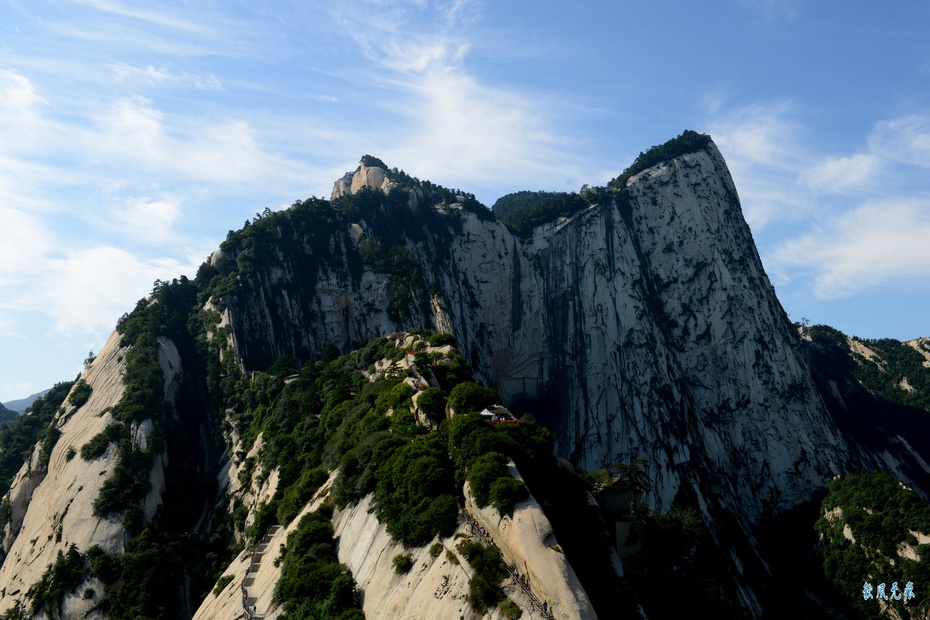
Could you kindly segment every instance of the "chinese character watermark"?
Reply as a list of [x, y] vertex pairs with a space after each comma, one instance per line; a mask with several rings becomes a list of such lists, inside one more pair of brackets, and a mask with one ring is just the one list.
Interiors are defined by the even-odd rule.
[[913, 583], [908, 581], [905, 586], [903, 592], [898, 589], [898, 582], [893, 582], [890, 589], [890, 596], [886, 592], [886, 583], [879, 583], [873, 597], [873, 586], [868, 582], [864, 583], [862, 591], [863, 600], [875, 599], [890, 600], [904, 600], [905, 604], [909, 600], [916, 598], [913, 589]]

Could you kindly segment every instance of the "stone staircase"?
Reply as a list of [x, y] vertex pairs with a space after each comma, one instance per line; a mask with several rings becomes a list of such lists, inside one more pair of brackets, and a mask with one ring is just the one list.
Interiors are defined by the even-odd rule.
[[250, 595], [250, 590], [254, 584], [259, 570], [261, 566], [262, 559], [270, 544], [273, 538], [282, 527], [279, 525], [275, 525], [270, 528], [261, 541], [255, 548], [252, 553], [250, 565], [247, 573], [241, 585], [242, 604], [244, 615], [247, 620], [264, 620], [265, 615], [257, 610], [257, 596]]
[[[549, 620], [554, 620], [554, 616], [546, 601], [540, 601], [538, 597], [533, 593], [526, 575], [520, 575], [516, 567], [509, 565], [502, 561], [502, 567], [505, 568], [516, 585], [520, 587], [536, 612]], [[466, 510], [461, 510], [465, 519], [469, 524], [473, 535], [483, 542], [487, 546], [496, 546], [491, 536], [479, 523], [475, 517]]]

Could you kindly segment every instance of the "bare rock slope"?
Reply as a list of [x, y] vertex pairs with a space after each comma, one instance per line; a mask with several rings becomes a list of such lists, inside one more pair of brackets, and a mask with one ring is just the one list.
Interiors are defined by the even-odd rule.
[[[107, 478], [118, 462], [117, 446], [113, 442], [99, 458], [86, 460], [80, 456], [81, 448], [114, 421], [109, 410], [121, 400], [125, 388], [122, 378], [125, 371], [125, 350], [120, 347], [120, 335], [114, 332], [89, 368], [80, 377], [92, 388], [88, 400], [78, 408], [66, 400], [53, 423], [61, 434], [45, 461], [41, 444], [37, 445], [31, 458], [22, 468], [14, 480], [8, 496], [11, 503], [11, 519], [4, 531], [3, 545], [6, 556], [0, 568], [0, 611], [6, 610], [24, 597], [29, 588], [37, 582], [61, 553], [66, 553], [73, 544], [81, 553], [96, 545], [108, 553], [122, 553], [129, 538], [119, 514], [108, 518], [94, 515], [94, 502]], [[69, 617], [84, 617], [97, 602], [105, 588], [95, 579], [88, 578], [82, 585], [66, 595], [63, 611]], [[170, 401], [175, 396], [181, 369], [179, 354], [170, 340], [161, 338], [159, 358], [165, 377], [165, 398]], [[165, 456], [155, 458], [150, 474], [151, 490], [142, 502], [145, 518], [150, 519], [159, 505], [164, 486]], [[134, 427], [133, 441], [144, 446], [153, 425], [144, 423]], [[92, 611], [88, 618], [104, 616]]]

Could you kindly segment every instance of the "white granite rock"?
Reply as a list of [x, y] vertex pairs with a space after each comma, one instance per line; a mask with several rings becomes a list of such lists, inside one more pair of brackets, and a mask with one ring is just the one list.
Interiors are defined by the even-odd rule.
[[[9, 495], [12, 501], [12, 518], [4, 533], [5, 559], [0, 569], [0, 613], [24, 598], [27, 589], [42, 577], [48, 566], [56, 560], [59, 551], [66, 553], [72, 544], [82, 553], [96, 544], [109, 553], [121, 553], [128, 538], [120, 514], [101, 519], [93, 514], [93, 504], [103, 484], [118, 462], [118, 453], [113, 443], [99, 459], [85, 461], [80, 455], [80, 448], [114, 421], [108, 410], [120, 401], [124, 392], [125, 350], [120, 347], [120, 335], [114, 331], [93, 362], [80, 376], [93, 388], [89, 398], [78, 410], [66, 400], [56, 422], [61, 434], [50, 456], [47, 471], [38, 469], [38, 446], [33, 459], [22, 468], [14, 480]], [[103, 585], [91, 579], [65, 598], [64, 609], [73, 617], [81, 617], [105, 591]], [[163, 366], [166, 392], [172, 393], [181, 373], [180, 358], [171, 340], [161, 338], [159, 360]], [[145, 518], [151, 518], [160, 503], [164, 485], [165, 455], [157, 457], [150, 473], [152, 488], [143, 503]], [[152, 421], [146, 420], [132, 429], [133, 441], [140, 445], [147, 445]], [[94, 596], [84, 601], [83, 594], [88, 587], [94, 590]]]

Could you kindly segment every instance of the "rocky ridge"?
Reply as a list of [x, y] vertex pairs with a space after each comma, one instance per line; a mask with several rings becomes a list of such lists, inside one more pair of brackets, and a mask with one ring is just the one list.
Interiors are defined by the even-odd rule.
[[[116, 445], [112, 443], [101, 457], [86, 462], [80, 455], [81, 447], [115, 420], [109, 412], [121, 399], [125, 388], [123, 381], [125, 349], [120, 346], [120, 335], [114, 332], [96, 358], [80, 377], [92, 388], [88, 401], [78, 407], [66, 401], [53, 423], [62, 432], [47, 461], [43, 464], [41, 444], [37, 445], [32, 456], [16, 477], [8, 495], [12, 508], [9, 522], [4, 530], [5, 559], [0, 567], [0, 583], [3, 589], [0, 598], [0, 612], [9, 608], [39, 579], [60, 553], [65, 552], [73, 545], [83, 552], [96, 544], [108, 553], [121, 553], [130, 537], [124, 526], [120, 515], [104, 518], [95, 515], [93, 504], [107, 478], [106, 474], [113, 471], [118, 461]], [[89, 578], [65, 599], [63, 611], [68, 617], [104, 618], [103, 614], [92, 611], [104, 589], [99, 580]], [[180, 381], [181, 364], [177, 349], [169, 339], [161, 338], [159, 358], [165, 378], [164, 394], [165, 400], [174, 401]], [[148, 476], [153, 488], [143, 500], [144, 519], [151, 519], [161, 502], [161, 496], [165, 488], [164, 472], [167, 456], [162, 454], [155, 461]], [[153, 424], [149, 421], [133, 427], [131, 440], [138, 446], [145, 446], [149, 439]], [[93, 596], [83, 596], [89, 588]]]
[[[295, 275], [305, 268], [300, 253], [272, 259], [268, 269], [242, 278], [231, 305], [238, 355], [249, 368], [257, 343], [270, 343], [276, 355], [314, 356], [330, 341], [343, 349], [389, 330], [421, 326], [454, 334], [479, 376], [499, 390], [507, 403], [532, 402], [549, 404], [541, 418], [556, 434], [558, 454], [586, 470], [633, 458], [646, 459], [652, 484], [646, 499], [655, 510], [666, 511], [678, 497], [691, 497], [711, 523], [718, 509], [734, 514], [746, 531], [765, 514], [803, 502], [832, 475], [845, 469], [851, 460], [845, 441], [832, 424], [807, 368], [797, 338], [763, 270], [724, 160], [712, 142], [702, 149], [670, 159], [629, 178], [624, 188], [570, 217], [536, 228], [529, 239], [518, 238], [499, 222], [450, 202], [429, 206], [414, 194], [381, 201], [375, 212], [334, 234], [335, 263], [317, 266], [318, 287], [306, 309], [295, 306]], [[364, 240], [387, 240], [411, 255], [421, 274], [420, 289], [429, 296], [407, 305], [404, 318], [393, 317], [372, 299], [389, 299], [391, 278], [367, 265], [356, 281], [341, 268]], [[336, 184], [333, 195], [365, 194], [368, 181], [382, 179], [363, 166]], [[455, 233], [444, 234], [442, 226], [455, 219]], [[381, 226], [378, 218], [392, 218], [393, 227]], [[423, 230], [429, 219], [443, 223]], [[276, 325], [289, 325], [286, 335]]]
[[[516, 235], [464, 195], [435, 195], [435, 186], [417, 185], [370, 160], [335, 183], [331, 203], [302, 204], [254, 223], [245, 244], [224, 243], [208, 264], [226, 283], [204, 306], [222, 317], [210, 335], [224, 334], [231, 348], [220, 356], [243, 373], [266, 369], [278, 357], [290, 355], [299, 363], [320, 356], [331, 343], [344, 353], [378, 336], [419, 327], [452, 333], [480, 379], [498, 389], [507, 404], [532, 411], [555, 433], [557, 454], [584, 469], [643, 458], [650, 485], [642, 500], [659, 513], [678, 503], [696, 506], [730, 561], [736, 595], [755, 616], [764, 612], [757, 576], [769, 570], [752, 529], [768, 516], [808, 500], [833, 474], [883, 464], [923, 490], [930, 450], [893, 432], [882, 445], [858, 441], [859, 430], [840, 419], [851, 396], [840, 379], [809, 371], [810, 350], [799, 342], [765, 275], [723, 158], [711, 141], [702, 148], [667, 159], [625, 179], [621, 187], [592, 193], [586, 209], [536, 228], [529, 237]], [[122, 398], [123, 350], [116, 333], [83, 377], [94, 391], [79, 409], [66, 405], [55, 423], [62, 434], [45, 466], [38, 447], [10, 490], [12, 520], [5, 533], [0, 611], [38, 579], [60, 551], [97, 545], [118, 554], [130, 538], [120, 521], [93, 517], [92, 502], [115, 458], [113, 445], [102, 458], [87, 462], [72, 454], [112, 421], [107, 410]], [[415, 572], [405, 581], [371, 562], [400, 550], [369, 511], [371, 497], [335, 515], [341, 557], [364, 588], [366, 614], [388, 609], [407, 618], [427, 611], [435, 602], [419, 593], [441, 591], [453, 618], [470, 613], [460, 599], [468, 582], [419, 548]], [[522, 505], [509, 522], [472, 510], [513, 562], [531, 574], [551, 548], [541, 512]], [[220, 486], [247, 503], [249, 525], [277, 487], [277, 469], [256, 486], [240, 485], [239, 436], [227, 432], [227, 460], [219, 475]], [[244, 552], [229, 568], [233, 584], [205, 600], [197, 617], [236, 614], [252, 556]], [[582, 617], [591, 617], [565, 565], [543, 595]], [[180, 353], [170, 339], [160, 338], [159, 361], [165, 377], [164, 400], [175, 402], [182, 374]], [[274, 552], [264, 554], [252, 585], [261, 608], [273, 611]], [[156, 513], [164, 491], [166, 456], [158, 457], [150, 473], [152, 489], [143, 501], [146, 521]], [[88, 581], [66, 597], [64, 610], [73, 615], [91, 611], [100, 583]], [[134, 423], [131, 433], [136, 446], [148, 443], [152, 424]], [[536, 539], [543, 547], [529, 552], [520, 545]], [[269, 548], [281, 545], [286, 529], [275, 534]], [[244, 457], [260, 455], [261, 437]], [[533, 614], [515, 589], [513, 599]]]

